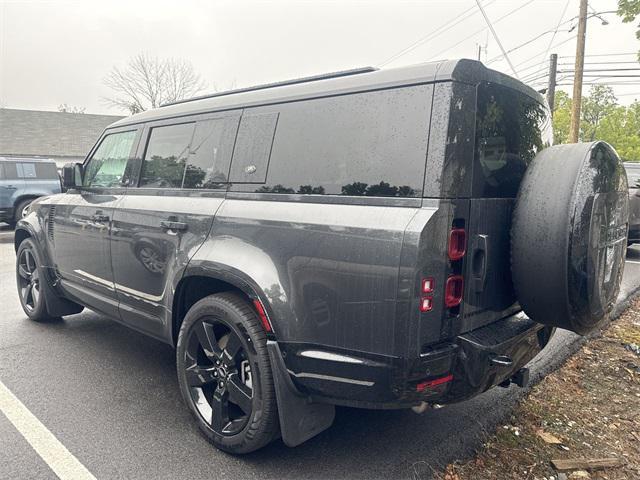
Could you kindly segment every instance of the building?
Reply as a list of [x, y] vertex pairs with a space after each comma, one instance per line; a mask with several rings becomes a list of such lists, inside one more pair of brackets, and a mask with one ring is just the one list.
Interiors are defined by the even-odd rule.
[[94, 144], [106, 126], [122, 118], [118, 116], [60, 112], [27, 110], [0, 108], [0, 157], [39, 157], [53, 159], [59, 168], [69, 162], [81, 162]]

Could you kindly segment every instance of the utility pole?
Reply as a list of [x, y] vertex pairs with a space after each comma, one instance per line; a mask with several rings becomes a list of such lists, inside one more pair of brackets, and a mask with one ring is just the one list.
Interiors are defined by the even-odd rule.
[[580, 129], [580, 118], [582, 98], [582, 91], [584, 62], [586, 33], [588, 0], [581, 0], [580, 4], [578, 28], [575, 65], [574, 78], [574, 85], [572, 103], [572, 112], [570, 134], [569, 142], [573, 143], [577, 143]]
[[552, 118], [553, 118], [555, 97], [556, 79], [557, 71], [557, 63], [558, 55], [554, 53], [550, 55], [549, 79], [548, 84], [547, 95], [547, 99], [549, 106]]

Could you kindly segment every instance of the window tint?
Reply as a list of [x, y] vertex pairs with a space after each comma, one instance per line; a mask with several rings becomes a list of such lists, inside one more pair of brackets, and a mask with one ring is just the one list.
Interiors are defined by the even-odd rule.
[[186, 170], [184, 177], [183, 188], [219, 188], [227, 183], [227, 176], [233, 151], [236, 132], [238, 127], [239, 117], [228, 117], [197, 122], [188, 158]]
[[268, 164], [278, 117], [278, 113], [267, 113], [263, 114], [243, 114], [233, 157], [230, 181], [240, 183], [264, 183], [266, 179]]
[[149, 187], [172, 188], [181, 188], [186, 170], [186, 163], [194, 130], [195, 123], [183, 124], [152, 128], [150, 134], [143, 162], [140, 186]]
[[248, 186], [237, 188], [256, 192], [282, 193], [416, 197], [421, 195], [426, 157], [428, 127], [432, 85], [412, 87], [288, 103], [271, 107], [263, 107], [263, 110], [278, 111], [277, 128], [271, 151], [266, 184], [258, 188]]
[[640, 183], [640, 163], [636, 166], [629, 166], [625, 165], [627, 175], [628, 179], [628, 183], [630, 187], [634, 187]]
[[16, 164], [16, 162], [3, 162], [4, 172], [4, 174], [3, 178], [10, 180], [14, 180], [18, 178]]
[[83, 185], [87, 187], [91, 186], [96, 187], [117, 187], [122, 186], [122, 181], [128, 160], [131, 153], [136, 135], [136, 131], [129, 131], [125, 132], [111, 134], [104, 137], [98, 148], [89, 161], [84, 174]]
[[35, 164], [36, 174], [37, 179], [57, 179], [59, 178], [56, 166], [54, 163], [49, 163], [41, 162]]
[[26, 178], [24, 179], [32, 178], [36, 178], [36, 167], [34, 163], [18, 162], [16, 164], [17, 174], [18, 178]]
[[477, 93], [476, 128], [473, 197], [496, 198], [510, 198], [515, 197], [526, 168], [540, 150], [551, 144], [551, 134], [550, 121], [547, 109], [527, 95], [505, 87], [488, 83], [479, 85]]

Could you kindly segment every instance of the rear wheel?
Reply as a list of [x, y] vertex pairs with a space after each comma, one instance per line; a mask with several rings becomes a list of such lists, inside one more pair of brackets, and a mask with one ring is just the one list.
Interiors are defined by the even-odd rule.
[[42, 283], [48, 281], [42, 270], [42, 264], [37, 250], [35, 245], [31, 239], [27, 238], [20, 245], [17, 251], [16, 258], [16, 280], [20, 302], [25, 313], [31, 320], [38, 321], [47, 321], [57, 318], [51, 316], [47, 311], [45, 299], [45, 291]]
[[188, 312], [180, 328], [177, 349], [177, 362], [178, 376], [181, 392], [201, 430], [216, 447], [231, 453], [246, 453], [259, 449], [274, 439], [279, 430], [274, 386], [266, 344], [266, 335], [256, 314], [243, 298], [233, 293], [223, 293], [204, 298], [195, 304]]

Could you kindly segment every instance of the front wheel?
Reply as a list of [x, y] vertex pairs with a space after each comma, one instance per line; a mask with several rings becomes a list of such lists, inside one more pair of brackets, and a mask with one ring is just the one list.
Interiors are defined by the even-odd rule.
[[260, 321], [248, 302], [235, 293], [222, 293], [209, 296], [197, 302], [188, 312], [180, 328], [177, 347], [177, 372], [181, 392], [199, 427], [211, 443], [221, 450], [237, 454], [248, 453], [264, 446], [276, 437], [279, 430], [275, 391], [266, 343], [266, 336]]
[[25, 313], [31, 320], [38, 321], [48, 321], [54, 319], [48, 312], [46, 306], [44, 289], [42, 288], [43, 282], [47, 281], [46, 276], [43, 274], [41, 261], [36, 247], [31, 239], [25, 239], [20, 245], [17, 251], [16, 260], [16, 280], [19, 298], [22, 307]]

